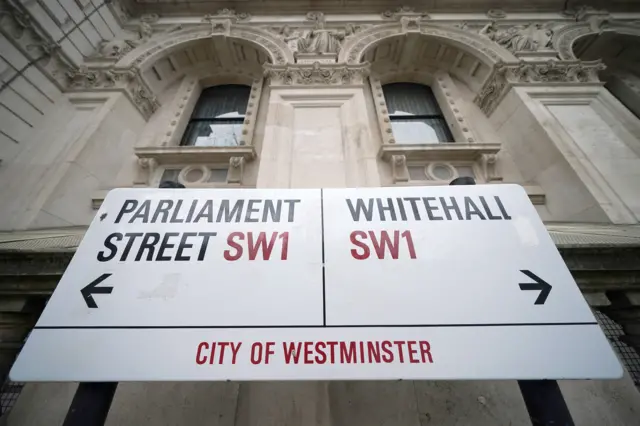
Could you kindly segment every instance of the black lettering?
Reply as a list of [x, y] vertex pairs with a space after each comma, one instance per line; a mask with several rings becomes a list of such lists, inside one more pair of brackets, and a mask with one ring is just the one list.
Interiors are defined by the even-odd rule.
[[235, 218], [234, 222], [240, 222], [241, 216], [241, 212], [244, 204], [244, 200], [237, 200], [232, 210], [229, 210], [229, 200], [222, 200], [216, 221], [217, 222], [221, 222], [223, 213], [224, 215], [224, 222], [231, 222], [234, 214]]
[[421, 219], [417, 205], [417, 202], [421, 199], [418, 197], [405, 197], [404, 200], [409, 201], [414, 215], [414, 219], [417, 220], [421, 220]]
[[129, 221], [128, 223], [133, 223], [137, 218], [141, 218], [142, 219], [142, 223], [148, 223], [149, 217], [150, 208], [151, 200], [145, 200], [133, 216]]
[[173, 200], [170, 199], [166, 200], [160, 200], [156, 209], [153, 216], [151, 223], [158, 223], [158, 217], [162, 212], [162, 219], [159, 223], [166, 223], [168, 218], [170, 209], [173, 205]]
[[510, 215], [506, 212], [506, 210], [503, 205], [499, 197], [498, 196], [494, 196], [494, 198], [502, 214], [504, 220], [510, 220], [512, 219]]
[[259, 208], [254, 208], [254, 203], [261, 203], [262, 201], [263, 200], [253, 199], [249, 199], [248, 202], [247, 208], [245, 216], [245, 222], [257, 222], [260, 220], [257, 218], [252, 218], [251, 215], [253, 213], [257, 213], [259, 212]]
[[500, 216], [494, 216], [492, 213], [488, 204], [484, 198], [484, 196], [479, 196], [479, 198], [484, 209], [488, 219], [491, 220], [500, 220], [503, 218]]
[[192, 248], [194, 244], [187, 244], [187, 237], [194, 237], [198, 235], [197, 233], [193, 232], [184, 232], [180, 241], [175, 257], [175, 261], [189, 261], [191, 256], [183, 256], [182, 253], [184, 249]]
[[377, 197], [376, 201], [377, 203], [380, 220], [385, 221], [386, 221], [385, 211], [389, 211], [390, 215], [392, 219], [390, 220], [396, 221], [396, 215], [393, 203], [393, 201], [391, 198], [387, 198], [387, 206], [382, 205], [382, 199]]
[[301, 202], [301, 200], [299, 199], [293, 199], [291, 200], [284, 200], [284, 202], [288, 204], [288, 222], [293, 222], [294, 220], [295, 204]]
[[151, 232], [145, 234], [142, 240], [137, 254], [134, 261], [140, 261], [145, 251], [145, 250], [149, 250], [148, 255], [147, 253], [146, 261], [152, 261], [155, 249], [155, 245], [160, 241], [160, 234]]
[[175, 247], [175, 244], [169, 244], [169, 238], [179, 236], [181, 233], [170, 232], [166, 232], [161, 243], [155, 261], [171, 261], [173, 257], [163, 255], [166, 249]]
[[439, 197], [439, 198], [441, 204], [447, 220], [453, 220], [449, 210], [454, 210], [459, 221], [464, 219], [463, 218], [460, 210], [456, 200], [454, 197], [449, 197], [450, 199], [451, 205], [447, 205], [444, 197]]
[[206, 218], [206, 222], [208, 223], [212, 223], [213, 219], [213, 201], [211, 200], [206, 200], [204, 205], [194, 220], [193, 223], [198, 223], [199, 221], [202, 217]]
[[268, 199], [264, 201], [264, 209], [262, 218], [262, 222], [265, 223], [267, 222], [267, 217], [270, 213], [272, 222], [280, 222], [281, 214], [282, 200], [277, 200], [276, 204], [277, 206], [276, 208], [273, 201]]
[[403, 204], [402, 198], [397, 198], [398, 210], [399, 208], [401, 220], [406, 221], [407, 219], [405, 208]]
[[138, 200], [131, 200], [127, 199], [123, 204], [119, 213], [118, 214], [114, 223], [119, 223], [122, 217], [125, 213], [129, 213], [133, 212], [136, 208], [138, 204]]
[[144, 234], [142, 233], [126, 233], [124, 237], [128, 237], [128, 241], [121, 255], [120, 260], [120, 261], [124, 261], [126, 260], [131, 249], [136, 238], [141, 236]]
[[471, 220], [471, 216], [475, 214], [476, 215], [482, 220], [486, 220], [477, 206], [470, 197], [466, 196], [464, 198], [465, 202], [466, 220]]
[[350, 199], [346, 199], [350, 212], [354, 221], [360, 221], [360, 215], [362, 211], [367, 221], [371, 221], [373, 214], [373, 199], [368, 199], [368, 205], [366, 208], [363, 199], [358, 198], [356, 201], [356, 208], [354, 209], [353, 205]]
[[433, 206], [429, 203], [436, 200], [436, 198], [434, 197], [422, 197], [422, 200], [426, 210], [429, 220], [443, 220], [443, 217], [438, 216], [434, 216], [432, 212], [438, 210], [438, 206]]
[[207, 248], [209, 240], [210, 237], [214, 237], [218, 234], [215, 232], [201, 232], [197, 235], [203, 237], [203, 241], [198, 255], [198, 261], [202, 261], [203, 260], [206, 253]]
[[197, 207], [198, 200], [196, 199], [197, 200], [193, 200], [186, 218], [185, 222], [187, 223], [191, 223], [192, 218], [195, 211], [196, 205]]
[[177, 218], [178, 212], [180, 211], [183, 201], [183, 200], [179, 199], [181, 200], [177, 200], [177, 202], [170, 220], [170, 223], [184, 223], [184, 219], [182, 218]]
[[97, 255], [97, 260], [101, 262], [105, 262], [109, 261], [114, 258], [117, 252], [117, 246], [112, 243], [112, 239], [116, 238], [116, 241], [121, 241], [124, 236], [120, 233], [113, 233], [106, 237], [104, 244], [105, 248], [110, 249], [110, 254], [105, 256], [105, 251], [99, 251]]

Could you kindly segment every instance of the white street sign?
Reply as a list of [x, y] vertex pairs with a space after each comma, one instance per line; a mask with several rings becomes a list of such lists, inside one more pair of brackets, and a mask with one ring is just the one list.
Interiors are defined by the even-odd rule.
[[110, 191], [10, 373], [14, 381], [135, 381], [405, 379], [601, 379], [622, 377], [621, 366], [522, 187], [515, 185], [482, 185], [474, 186], [282, 190], [270, 189], [119, 189]]

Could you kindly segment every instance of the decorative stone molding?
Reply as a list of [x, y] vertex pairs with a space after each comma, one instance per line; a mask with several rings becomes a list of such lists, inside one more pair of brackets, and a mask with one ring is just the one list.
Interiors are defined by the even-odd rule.
[[565, 26], [555, 31], [552, 42], [554, 47], [558, 52], [560, 58], [564, 60], [575, 60], [577, 59], [573, 51], [573, 44], [580, 38], [590, 35], [596, 35], [605, 32], [613, 32], [626, 35], [640, 37], [640, 26], [631, 22], [627, 22], [608, 20], [599, 20], [597, 27], [593, 21], [589, 22], [580, 22]]
[[252, 82], [249, 100], [245, 114], [245, 118], [243, 123], [241, 145], [252, 146], [255, 127], [257, 120], [258, 109], [260, 102], [263, 86], [264, 78], [257, 78]]
[[598, 78], [598, 71], [605, 69], [605, 65], [600, 61], [551, 61], [524, 61], [513, 63], [502, 62], [495, 65], [492, 72], [474, 101], [486, 115], [490, 115], [512, 86], [533, 85], [602, 85]]
[[[65, 73], [74, 67], [73, 62], [63, 51], [33, 20], [23, 5], [14, 0], [0, 0], [0, 33], [12, 41], [23, 54], [28, 58], [49, 78], [57, 85], [60, 90], [64, 90], [66, 84]], [[2, 87], [9, 83], [4, 82]]]
[[430, 19], [429, 15], [425, 12], [416, 12], [413, 7], [405, 6], [401, 6], [392, 11], [393, 10], [387, 10], [382, 13], [382, 19], [391, 19], [400, 20], [404, 17], [416, 18], [421, 19]]
[[232, 157], [242, 157], [248, 162], [256, 158], [257, 154], [253, 146], [210, 147], [189, 146], [173, 146], [169, 147], [137, 147], [134, 151], [136, 155], [139, 159], [153, 159], [158, 165], [193, 164], [220, 164], [229, 163]]
[[152, 177], [158, 165], [158, 163], [155, 158], [141, 158], [139, 156], [137, 160], [138, 166], [137, 174], [133, 183], [133, 187], [145, 187], [150, 185]]
[[407, 166], [406, 156], [402, 155], [391, 155], [391, 162], [393, 181], [394, 183], [403, 182], [409, 182], [409, 174]]
[[203, 17], [201, 21], [209, 23], [210, 27], [210, 32], [209, 36], [212, 37], [217, 35], [221, 35], [229, 37], [231, 33], [231, 27], [233, 23], [232, 19], [228, 18], [221, 18], [217, 16], [208, 14]]
[[244, 168], [245, 158], [240, 156], [238, 157], [231, 157], [229, 161], [229, 166], [227, 178], [227, 184], [242, 184], [242, 180]]
[[359, 85], [364, 84], [366, 78], [369, 74], [370, 68], [369, 64], [348, 65], [344, 64], [322, 64], [315, 62], [312, 66], [299, 64], [283, 66], [264, 64], [265, 75], [269, 80], [270, 85], [275, 86], [306, 85]]
[[[149, 63], [153, 63], [173, 49], [178, 45], [190, 43], [194, 41], [209, 38], [213, 36], [225, 36], [241, 39], [252, 42], [262, 49], [269, 55], [271, 63], [276, 64], [294, 63], [293, 53], [284, 41], [262, 28], [240, 24], [235, 24], [228, 19], [220, 21], [213, 20], [209, 23], [201, 24], [188, 27], [169, 33], [158, 34], [148, 42], [135, 48], [116, 64], [120, 67], [127, 67], [134, 66], [144, 69]], [[229, 23], [228, 33], [224, 23], [222, 28], [214, 26], [221, 22]]]
[[497, 154], [500, 149], [500, 143], [475, 143], [471, 144], [459, 143], [442, 143], [438, 144], [413, 144], [409, 145], [401, 144], [393, 144], [381, 146], [378, 156], [385, 161], [390, 161], [393, 156], [404, 156], [407, 161], [477, 161], [481, 159], [482, 155], [493, 154]]
[[234, 9], [224, 8], [219, 10], [213, 14], [206, 15], [206, 17], [210, 17], [213, 19], [229, 19], [233, 22], [246, 22], [250, 21], [252, 17], [251, 14], [242, 12], [243, 13], [239, 13]]
[[489, 183], [500, 182], [502, 181], [502, 177], [498, 170], [498, 159], [497, 154], [493, 153], [482, 153], [481, 156], [480, 161], [482, 168], [484, 174], [485, 182]]
[[481, 28], [478, 34], [502, 46], [513, 53], [520, 52], [534, 52], [539, 50], [548, 49], [552, 47], [553, 30], [549, 24], [533, 23], [522, 25], [517, 25], [506, 28], [499, 28], [495, 20]]
[[491, 9], [487, 11], [486, 15], [491, 19], [502, 19], [506, 17], [507, 15], [505, 11], [500, 9]]
[[371, 76], [369, 81], [374, 100], [374, 106], [376, 111], [383, 144], [393, 144], [396, 142], [393, 136], [391, 124], [385, 99], [381, 81], [375, 76]]
[[[440, 24], [436, 24], [430, 21], [420, 21], [420, 33], [437, 39], [458, 44], [481, 61], [489, 65], [502, 61], [512, 61], [516, 59], [514, 55], [499, 45], [484, 37], [477, 37], [473, 33], [457, 28]], [[377, 25], [359, 32], [352, 37], [346, 39], [339, 54], [338, 61], [353, 64], [359, 63], [365, 52], [372, 46], [378, 44], [382, 39], [403, 35], [403, 28], [400, 22], [389, 23]]]
[[464, 117], [464, 112], [462, 109], [464, 102], [458, 91], [454, 82], [448, 73], [440, 71], [436, 73], [436, 77], [431, 85], [434, 94], [438, 100], [441, 109], [446, 119], [450, 129], [456, 141], [468, 143], [472, 143], [476, 142], [476, 137], [471, 125]]
[[[304, 55], [327, 56], [331, 54], [337, 55], [344, 41], [344, 40], [365, 29], [372, 26], [368, 24], [358, 25], [348, 23], [343, 26], [327, 30], [321, 29], [312, 30], [305, 27], [292, 27], [288, 24], [278, 27], [266, 27], [265, 29], [284, 41], [292, 52], [297, 55]], [[312, 16], [316, 27], [324, 24], [324, 16], [320, 19], [318, 13]], [[337, 48], [329, 50], [327, 42], [319, 43], [318, 38], [330, 39], [333, 46], [337, 44]]]
[[126, 94], [143, 116], [147, 119], [157, 110], [160, 105], [156, 98], [144, 81], [141, 76], [139, 70], [131, 68], [125, 69], [113, 67], [109, 68], [89, 68], [86, 66], [82, 66], [76, 69], [68, 71], [66, 74], [69, 91], [122, 91]]

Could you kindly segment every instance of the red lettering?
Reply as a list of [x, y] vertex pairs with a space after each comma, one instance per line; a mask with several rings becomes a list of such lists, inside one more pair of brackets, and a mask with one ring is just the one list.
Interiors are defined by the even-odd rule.
[[387, 248], [388, 245], [389, 251], [393, 259], [398, 259], [400, 231], [394, 231], [393, 244], [387, 231], [381, 231], [381, 236], [380, 241], [376, 238], [375, 231], [369, 231], [369, 236], [372, 241], [374, 249], [375, 249], [378, 259], [384, 259]]
[[335, 358], [334, 356], [335, 352], [335, 348], [338, 344], [338, 342], [336, 341], [328, 341], [327, 344], [330, 348], [330, 363], [333, 364], [335, 363]]
[[379, 342], [375, 341], [377, 342], [367, 342], [368, 356], [369, 363], [375, 362], [380, 363], [380, 346]]
[[318, 364], [323, 364], [326, 362], [327, 358], [325, 351], [324, 351], [326, 347], [326, 343], [321, 341], [316, 343], [315, 347], [315, 351], [316, 351], [318, 355], [317, 354], [314, 361]]
[[252, 344], [251, 351], [251, 363], [255, 365], [260, 364], [262, 360], [262, 356], [263, 350], [262, 344], [260, 342], [256, 342]]
[[269, 364], [270, 358], [270, 356], [275, 354], [275, 350], [272, 348], [275, 346], [275, 342], [267, 342], [266, 344], [265, 363], [265, 364]]
[[279, 238], [282, 239], [282, 243], [281, 260], [287, 260], [288, 254], [288, 246], [289, 232], [284, 232], [279, 235]]
[[203, 349], [209, 349], [209, 346], [207, 342], [201, 342], [198, 346], [197, 352], [196, 355], [196, 363], [200, 365], [204, 364], [207, 360], [207, 359], [206, 355], [201, 358], [201, 353]]
[[404, 359], [402, 346], [407, 342], [403, 341], [395, 341], [392, 343], [395, 343], [398, 347], [398, 351], [399, 359], [401, 363], [404, 363]]
[[228, 342], [218, 342], [218, 346], [219, 346], [221, 350], [220, 353], [219, 364], [223, 364], [224, 360], [224, 355], [226, 347], [230, 345], [230, 343]]
[[313, 342], [305, 342], [304, 345], [304, 363], [307, 364], [313, 364], [313, 360], [311, 358], [312, 352], [313, 354], [312, 348]]
[[212, 341], [211, 346], [211, 350], [209, 360], [209, 364], [213, 364], [215, 360], [216, 343]]
[[262, 250], [262, 260], [269, 260], [278, 235], [278, 232], [273, 232], [268, 244], [266, 238], [266, 232], [260, 232], [256, 241], [254, 242], [253, 236], [253, 232], [248, 232], [248, 244], [249, 260], [255, 260], [258, 254], [258, 250]]
[[402, 237], [406, 239], [409, 252], [411, 259], [416, 259], [416, 255], [414, 246], [411, 233], [410, 231], [404, 231], [401, 235]]
[[293, 342], [288, 344], [285, 342], [283, 342], [283, 347], [285, 355], [285, 363], [290, 364], [292, 360], [296, 364], [298, 363], [301, 350], [301, 343], [297, 343], [297, 348]]
[[431, 356], [430, 349], [430, 345], [428, 341], [420, 341], [419, 343], [422, 360], [423, 363], [426, 363], [426, 359], [428, 358], [429, 363], [433, 363], [432, 354]]
[[362, 260], [367, 259], [370, 255], [370, 250], [368, 246], [363, 242], [356, 239], [359, 238], [366, 240], [367, 236], [364, 231], [355, 231], [350, 234], [350, 240], [352, 244], [361, 249], [362, 249], [362, 253], [359, 253], [357, 249], [351, 249], [351, 253], [353, 257], [358, 260]]
[[235, 254], [231, 254], [231, 250], [224, 250], [224, 258], [228, 261], [236, 261], [242, 256], [243, 252], [243, 247], [235, 241], [236, 239], [240, 241], [244, 241], [244, 234], [241, 232], [232, 232], [227, 239], [227, 244], [233, 249], [235, 249]]
[[407, 342], [409, 357], [410, 363], [418, 363], [420, 362], [418, 358], [414, 358], [414, 355], [417, 355], [418, 351], [412, 347], [418, 343], [415, 341], [409, 341]]
[[236, 358], [239, 350], [242, 343], [240, 342], [237, 343], [237, 347], [235, 346], [233, 342], [231, 342], [232, 356], [232, 364], [236, 364]]
[[393, 362], [394, 359], [393, 352], [390, 350], [393, 344], [389, 341], [383, 341], [381, 344], [381, 348], [383, 353], [382, 358], [383, 362], [389, 363]]
[[355, 342], [349, 342], [348, 350], [346, 342], [340, 342], [340, 355], [342, 364], [347, 363], [357, 363], [356, 352], [357, 351]]

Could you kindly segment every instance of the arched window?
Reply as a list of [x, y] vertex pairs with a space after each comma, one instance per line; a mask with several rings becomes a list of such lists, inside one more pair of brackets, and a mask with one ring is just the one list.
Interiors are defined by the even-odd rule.
[[223, 85], [207, 88], [202, 91], [182, 139], [181, 145], [202, 146], [240, 146], [242, 127], [245, 116], [251, 88], [243, 85]]
[[453, 142], [454, 140], [431, 88], [420, 84], [406, 83], [393, 83], [382, 86], [395, 139], [398, 144], [434, 144], [442, 142]]

